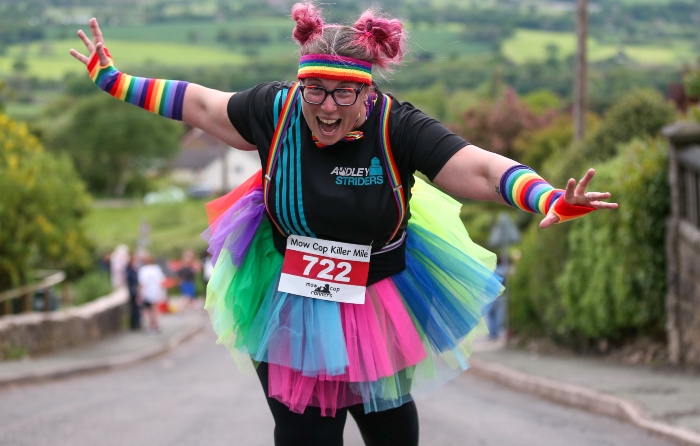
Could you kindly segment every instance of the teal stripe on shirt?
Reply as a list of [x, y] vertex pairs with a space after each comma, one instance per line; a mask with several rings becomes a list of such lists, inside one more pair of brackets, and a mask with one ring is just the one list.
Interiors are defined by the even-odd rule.
[[299, 112], [297, 121], [295, 127], [297, 154], [296, 160], [297, 172], [296, 178], [297, 192], [298, 197], [297, 202], [299, 210], [299, 216], [301, 225], [309, 236], [316, 238], [316, 236], [309, 228], [305, 218], [302, 193], [302, 176], [301, 153], [302, 144], [301, 137], [301, 127], [302, 115], [301, 117], [302, 101], [300, 94], [296, 105]]
[[289, 147], [288, 143], [289, 129], [282, 146], [282, 152], [280, 155], [279, 161], [281, 161], [281, 165], [278, 171], [278, 184], [281, 184], [281, 189], [278, 189], [279, 193], [278, 195], [281, 195], [281, 217], [286, 227], [288, 232], [297, 233], [294, 229], [290, 222], [288, 214], [289, 204], [289, 195], [288, 191], [289, 183]]
[[[284, 169], [282, 169], [280, 157], [278, 156], [274, 174], [275, 178], [275, 199], [276, 207], [275, 212], [277, 215], [277, 219], [280, 225], [287, 233], [291, 232], [284, 222], [279, 209], [283, 209], [283, 205], [280, 201], [280, 188], [281, 176]], [[287, 96], [288, 90], [282, 90], [277, 95], [275, 99], [274, 114], [274, 121], [275, 125], [279, 120], [281, 109]], [[273, 155], [270, 152], [268, 156]], [[284, 149], [283, 145], [280, 150]]]
[[297, 170], [297, 165], [295, 161], [298, 157], [298, 148], [294, 143], [294, 133], [296, 129], [296, 123], [299, 117], [295, 114], [290, 122], [288, 133], [288, 137], [286, 141], [287, 147], [290, 148], [289, 153], [290, 159], [288, 180], [289, 194], [289, 202], [290, 218], [296, 234], [307, 235], [301, 228], [298, 221], [295, 208], [297, 203], [295, 198], [296, 190], [295, 178], [298, 173]]

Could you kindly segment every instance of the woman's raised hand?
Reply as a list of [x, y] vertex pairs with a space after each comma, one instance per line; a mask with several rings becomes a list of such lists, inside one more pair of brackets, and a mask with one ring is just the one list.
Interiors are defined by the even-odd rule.
[[[573, 205], [593, 208], [597, 210], [610, 209], [616, 209], [619, 204], [602, 201], [611, 197], [610, 192], [586, 192], [586, 188], [596, 173], [594, 169], [589, 169], [583, 178], [577, 184], [575, 179], [571, 178], [567, 183], [565, 193], [563, 198], [566, 203]], [[551, 225], [559, 222], [559, 217], [550, 210], [544, 219], [540, 223], [540, 228], [545, 228]]]
[[70, 49], [70, 54], [75, 58], [86, 65], [95, 52], [98, 54], [101, 66], [105, 66], [109, 64], [109, 61], [105, 50], [103, 37], [97, 21], [94, 17], [89, 22], [92, 37], [91, 41], [81, 29], [77, 33], [83, 42], [89, 54], [86, 56], [74, 49]]

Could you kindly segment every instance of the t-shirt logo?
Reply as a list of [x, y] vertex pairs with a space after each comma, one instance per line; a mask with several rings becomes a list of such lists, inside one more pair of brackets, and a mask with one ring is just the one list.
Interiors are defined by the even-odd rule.
[[380, 161], [377, 157], [371, 159], [371, 165], [367, 168], [343, 167], [336, 167], [331, 171], [331, 175], [336, 175], [335, 183], [338, 185], [355, 186], [380, 185], [384, 183], [383, 174], [383, 170], [381, 166]]

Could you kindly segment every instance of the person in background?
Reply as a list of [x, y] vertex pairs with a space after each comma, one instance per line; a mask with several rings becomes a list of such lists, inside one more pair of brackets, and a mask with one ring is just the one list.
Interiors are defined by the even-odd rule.
[[196, 307], [197, 295], [195, 280], [197, 274], [201, 269], [193, 251], [189, 250], [184, 252], [177, 275], [179, 280], [180, 293], [186, 298], [185, 305], [188, 308]]
[[148, 326], [148, 334], [159, 334], [160, 330], [157, 305], [166, 300], [166, 290], [163, 283], [166, 277], [160, 266], [156, 264], [150, 254], [145, 254], [143, 258], [143, 265], [138, 270], [139, 299], [143, 306], [144, 317]]
[[100, 270], [105, 272], [109, 275], [111, 273], [110, 262], [111, 253], [104, 253], [100, 258], [98, 262], [98, 266]]
[[[505, 311], [505, 305], [507, 305], [507, 287], [500, 296], [495, 300], [486, 317], [486, 321], [489, 332], [489, 339], [494, 341], [498, 340], [503, 322], [503, 318]], [[506, 284], [505, 280], [508, 272], [503, 258], [500, 254], [497, 258], [497, 263], [494, 272], [496, 274], [504, 279], [504, 284]]]
[[110, 257], [110, 276], [113, 289], [115, 289], [126, 286], [126, 267], [129, 261], [129, 250], [127, 246], [123, 244], [119, 244], [111, 254]]
[[204, 257], [202, 263], [202, 277], [205, 284], [209, 284], [208, 283], [211, 277], [214, 269], [212, 255], [205, 251]]
[[126, 268], [126, 279], [129, 296], [129, 300], [130, 328], [133, 330], [139, 330], [141, 327], [141, 311], [138, 299], [139, 286], [137, 257], [135, 253], [132, 253]]

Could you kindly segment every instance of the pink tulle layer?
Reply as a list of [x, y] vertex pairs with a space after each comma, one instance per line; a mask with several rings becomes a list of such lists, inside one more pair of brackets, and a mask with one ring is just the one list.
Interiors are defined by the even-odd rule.
[[426, 358], [426, 353], [418, 333], [391, 278], [387, 278], [367, 288], [365, 305], [341, 304], [343, 327], [350, 363], [347, 374], [341, 376], [341, 380], [351, 382], [359, 382], [376, 381], [381, 378], [390, 376], [401, 370], [414, 365]]
[[274, 361], [269, 363], [269, 394], [300, 414], [309, 405], [321, 408], [323, 413], [334, 416], [337, 408], [363, 403], [367, 400], [370, 383], [380, 383], [382, 379], [389, 378], [394, 381], [396, 373], [417, 364], [426, 358], [427, 354], [419, 335], [391, 278], [387, 278], [368, 287], [364, 304], [340, 304], [343, 331], [349, 364], [344, 373], [331, 376], [324, 374], [310, 376]]

